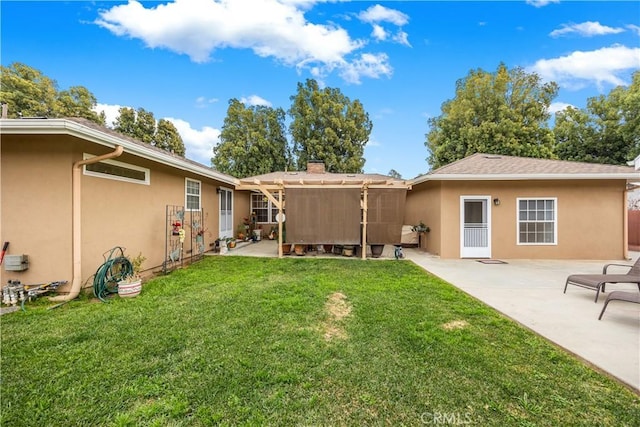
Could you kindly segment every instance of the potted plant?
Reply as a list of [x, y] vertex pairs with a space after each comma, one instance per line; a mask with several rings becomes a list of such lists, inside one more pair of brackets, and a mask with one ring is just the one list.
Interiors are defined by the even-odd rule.
[[247, 237], [245, 225], [243, 224], [238, 224], [237, 229], [237, 238], [240, 240], [245, 240], [246, 236]]
[[229, 238], [226, 238], [226, 244], [228, 249], [232, 249], [236, 247], [236, 242], [235, 238], [231, 237], [227, 237]]
[[142, 265], [146, 259], [140, 252], [136, 257], [132, 258], [127, 257], [131, 265], [131, 271], [126, 274], [122, 280], [118, 282], [118, 295], [123, 298], [130, 297], [134, 297], [140, 294], [142, 286], [142, 279], [140, 275]]
[[420, 224], [412, 226], [412, 231], [420, 233], [425, 233], [430, 231], [430, 228], [423, 223], [421, 219], [419, 223]]

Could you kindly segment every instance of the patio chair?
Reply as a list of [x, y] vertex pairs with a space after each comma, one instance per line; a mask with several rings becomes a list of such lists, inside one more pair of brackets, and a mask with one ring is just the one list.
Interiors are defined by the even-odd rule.
[[[605, 284], [629, 283], [638, 285], [640, 291], [640, 256], [633, 265], [619, 264], [612, 263], [604, 265], [602, 274], [580, 274], [570, 275], [566, 281], [563, 294], [565, 293], [569, 284], [589, 289], [596, 290], [595, 302], [597, 302], [600, 291], [605, 291]], [[625, 274], [608, 274], [607, 271], [610, 266], [627, 267], [631, 269]]]
[[601, 320], [602, 317], [606, 309], [609, 302], [614, 300], [635, 303], [640, 304], [640, 292], [615, 291], [609, 293], [606, 299], [602, 310], [597, 320]]

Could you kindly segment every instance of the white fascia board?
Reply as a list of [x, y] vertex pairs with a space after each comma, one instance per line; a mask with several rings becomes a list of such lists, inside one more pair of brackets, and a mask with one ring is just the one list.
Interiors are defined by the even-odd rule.
[[220, 181], [234, 186], [240, 183], [238, 179], [219, 173], [204, 166], [199, 166], [183, 161], [172, 156], [168, 153], [157, 152], [135, 143], [100, 131], [69, 120], [61, 119], [11, 119], [7, 120], [0, 120], [0, 134], [67, 134], [97, 144], [112, 148], [120, 144], [127, 153], [178, 169]]
[[417, 178], [410, 183], [415, 185], [429, 181], [466, 181], [470, 180], [477, 181], [510, 181], [533, 180], [622, 180], [636, 180], [640, 177], [640, 173], [634, 172], [629, 173], [596, 173], [552, 174], [482, 174], [478, 175], [472, 174], [446, 174], [428, 175]]

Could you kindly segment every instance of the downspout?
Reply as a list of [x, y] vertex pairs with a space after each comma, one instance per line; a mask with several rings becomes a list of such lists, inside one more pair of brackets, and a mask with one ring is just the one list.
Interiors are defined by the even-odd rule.
[[630, 260], [628, 248], [629, 245], [628, 238], [629, 231], [628, 226], [628, 197], [629, 189], [626, 185], [623, 194], [623, 258], [626, 260]]
[[73, 260], [72, 283], [70, 292], [66, 295], [62, 295], [49, 298], [53, 301], [62, 302], [66, 302], [76, 298], [80, 294], [82, 277], [81, 270], [81, 257], [82, 253], [81, 248], [81, 172], [82, 166], [99, 162], [103, 160], [119, 157], [123, 152], [124, 148], [118, 144], [113, 152], [83, 160], [78, 161], [73, 164], [72, 173], [72, 256]]

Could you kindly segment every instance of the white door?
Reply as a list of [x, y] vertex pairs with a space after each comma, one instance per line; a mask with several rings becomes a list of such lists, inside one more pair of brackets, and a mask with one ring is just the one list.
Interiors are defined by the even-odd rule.
[[490, 196], [461, 196], [460, 202], [461, 242], [460, 254], [461, 258], [491, 258], [491, 249]]
[[219, 221], [220, 230], [219, 231], [219, 236], [223, 238], [226, 237], [233, 237], [233, 194], [231, 190], [220, 188], [219, 195], [219, 204], [220, 208]]

